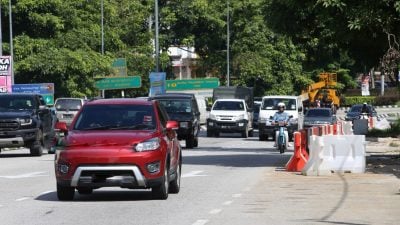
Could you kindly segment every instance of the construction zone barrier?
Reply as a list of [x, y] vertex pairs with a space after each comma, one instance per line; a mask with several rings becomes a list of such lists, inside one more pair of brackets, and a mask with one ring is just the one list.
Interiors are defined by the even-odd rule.
[[288, 162], [285, 167], [287, 171], [298, 172], [299, 172], [303, 169], [306, 164], [308, 160], [308, 154], [306, 150], [307, 144], [307, 134], [305, 130], [301, 130], [300, 132], [294, 132], [294, 153]]
[[309, 148], [310, 146], [310, 157], [303, 169], [302, 174], [310, 176], [329, 175], [333, 172], [344, 173], [342, 172], [365, 173], [366, 162], [365, 158], [366, 144], [364, 135], [334, 135], [318, 136], [312, 135], [310, 138]]
[[343, 135], [352, 135], [353, 133], [353, 125], [351, 121], [346, 121], [342, 122], [342, 131]]

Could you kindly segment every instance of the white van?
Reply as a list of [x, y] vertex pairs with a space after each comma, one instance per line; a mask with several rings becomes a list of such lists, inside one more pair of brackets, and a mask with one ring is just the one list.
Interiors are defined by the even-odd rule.
[[267, 140], [270, 136], [273, 140], [275, 136], [274, 133], [275, 127], [270, 123], [272, 122], [270, 118], [272, 116], [278, 111], [277, 106], [278, 103], [282, 102], [286, 105], [285, 112], [294, 117], [290, 121], [290, 125], [288, 126], [289, 140], [293, 140], [293, 132], [301, 129], [303, 118], [303, 105], [300, 96], [290, 96], [279, 95], [275, 96], [264, 96], [261, 103], [258, 121], [259, 131], [259, 140]]
[[200, 124], [206, 124], [206, 120], [208, 116], [207, 105], [207, 101], [205, 97], [200, 95], [195, 95], [195, 96], [198, 106], [200, 113]]

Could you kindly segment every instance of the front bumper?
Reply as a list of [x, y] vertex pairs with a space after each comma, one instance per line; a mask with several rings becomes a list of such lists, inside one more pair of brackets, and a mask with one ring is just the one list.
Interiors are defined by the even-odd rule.
[[207, 130], [215, 131], [216, 130], [223, 132], [232, 133], [236, 132], [240, 132], [245, 131], [247, 126], [248, 122], [247, 120], [231, 121], [219, 121], [208, 119], [207, 122]]
[[27, 143], [35, 141], [39, 130], [39, 128], [33, 128], [31, 129], [23, 129], [11, 131], [0, 131], [0, 148], [21, 147], [26, 145]]

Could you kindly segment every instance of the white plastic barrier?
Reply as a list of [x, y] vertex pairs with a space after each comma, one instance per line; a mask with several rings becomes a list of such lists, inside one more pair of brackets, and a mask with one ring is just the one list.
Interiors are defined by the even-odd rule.
[[345, 172], [360, 173], [364, 173], [366, 165], [366, 144], [364, 135], [340, 135], [318, 136], [312, 135], [309, 140], [310, 157], [307, 163], [303, 169], [301, 174], [312, 176], [329, 175], [333, 172], [337, 172], [341, 173]]
[[346, 121], [342, 122], [342, 130], [344, 135], [352, 135], [353, 133], [353, 129], [352, 127], [353, 125], [351, 121]]

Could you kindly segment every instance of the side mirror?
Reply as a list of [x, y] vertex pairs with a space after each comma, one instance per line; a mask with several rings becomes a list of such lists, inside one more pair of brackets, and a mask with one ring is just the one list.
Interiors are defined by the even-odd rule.
[[66, 123], [64, 122], [57, 122], [55, 125], [55, 129], [57, 129], [64, 133], [67, 133], [68, 132], [68, 128]]
[[168, 130], [177, 130], [179, 127], [179, 125], [177, 121], [167, 121], [166, 128]]
[[299, 107], [298, 110], [298, 112], [302, 112], [303, 111], [303, 107]]

